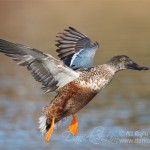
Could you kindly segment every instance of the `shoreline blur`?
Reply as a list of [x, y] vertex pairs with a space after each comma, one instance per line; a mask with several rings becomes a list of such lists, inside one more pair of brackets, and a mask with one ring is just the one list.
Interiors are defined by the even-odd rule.
[[[72, 26], [89, 37], [94, 41], [98, 41], [100, 46], [96, 53], [94, 65], [102, 64], [106, 62], [112, 57], [116, 55], [124, 54], [130, 57], [136, 62], [142, 65], [150, 66], [150, 1], [146, 0], [85, 0], [28, 0], [0, 0], [0, 17], [1, 21], [0, 34], [2, 38], [32, 47], [51, 54], [57, 58], [55, 43], [56, 35], [68, 26]], [[66, 121], [53, 135], [52, 140], [47, 144], [44, 143], [44, 138], [38, 131], [38, 118], [42, 113], [42, 107], [46, 106], [54, 97], [55, 93], [44, 95], [40, 84], [36, 82], [26, 68], [18, 66], [9, 58], [0, 53], [0, 142], [0, 150], [11, 150], [12, 148], [16, 150], [37, 149], [41, 149], [45, 150], [49, 148], [54, 149], [58, 149], [63, 148], [73, 150], [80, 148], [84, 150], [93, 149], [119, 150], [121, 146], [122, 150], [134, 149], [139, 150], [149, 150], [149, 144], [141, 144], [137, 145], [133, 144], [124, 145], [120, 143], [114, 145], [101, 143], [98, 145], [93, 145], [87, 142], [84, 144], [75, 144], [74, 142], [66, 143], [61, 134], [67, 130], [70, 120]], [[94, 98], [94, 100], [78, 113], [79, 125], [79, 132], [88, 133], [93, 127], [102, 126], [112, 131], [127, 130], [145, 130], [150, 133], [150, 71], [134, 71], [128, 70], [118, 73], [110, 85]]]

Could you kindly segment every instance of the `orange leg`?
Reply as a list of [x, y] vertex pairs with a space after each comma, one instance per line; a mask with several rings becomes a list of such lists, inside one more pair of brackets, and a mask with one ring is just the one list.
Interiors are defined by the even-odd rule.
[[48, 142], [50, 139], [54, 129], [54, 125], [55, 119], [56, 118], [52, 117], [52, 121], [51, 126], [48, 131], [45, 137], [45, 142]]
[[70, 132], [74, 135], [76, 135], [78, 132], [78, 120], [75, 114], [71, 116], [74, 118], [73, 119], [69, 127]]

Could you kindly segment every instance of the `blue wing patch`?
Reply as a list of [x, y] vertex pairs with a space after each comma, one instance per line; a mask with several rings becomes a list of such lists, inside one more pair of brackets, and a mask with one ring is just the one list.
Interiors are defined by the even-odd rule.
[[56, 42], [57, 42], [56, 45], [58, 48], [56, 51], [58, 52], [58, 58], [59, 56], [61, 60], [63, 60], [66, 65], [74, 69], [81, 68], [88, 68], [92, 66], [93, 66], [93, 61], [96, 50], [99, 46], [97, 42], [93, 42], [85, 35], [81, 33], [75, 29], [71, 27], [67, 28], [69, 29], [65, 29], [63, 33], [59, 33], [59, 36], [56, 37], [59, 38]]

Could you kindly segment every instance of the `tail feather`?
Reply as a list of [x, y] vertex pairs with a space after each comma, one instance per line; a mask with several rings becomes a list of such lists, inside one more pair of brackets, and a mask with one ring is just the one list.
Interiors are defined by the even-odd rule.
[[40, 123], [39, 127], [40, 131], [42, 134], [42, 136], [45, 132], [46, 134], [46, 116], [41, 116], [39, 119], [39, 125]]
[[[40, 131], [42, 134], [42, 135], [48, 131], [51, 126], [51, 118], [48, 118], [44, 115], [40, 117], [39, 120], [39, 127]], [[69, 117], [66, 117], [60, 120], [57, 120], [56, 118], [55, 122], [55, 129], [57, 129], [62, 123], [63, 122]]]
[[51, 120], [52, 122], [51, 118], [48, 118], [44, 115], [40, 117], [39, 120], [39, 127], [40, 131], [42, 134], [42, 135], [48, 131], [51, 126]]

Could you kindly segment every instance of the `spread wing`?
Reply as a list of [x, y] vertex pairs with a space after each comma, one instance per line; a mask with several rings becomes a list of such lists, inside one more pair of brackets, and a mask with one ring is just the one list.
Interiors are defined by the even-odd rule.
[[67, 28], [69, 29], [65, 29], [63, 33], [59, 33], [58, 37], [57, 35], [58, 40], [56, 40], [56, 45], [58, 48], [56, 51], [58, 52], [58, 56], [63, 60], [66, 65], [74, 69], [83, 67], [84, 68], [92, 67], [93, 65], [93, 61], [96, 50], [99, 46], [97, 42], [93, 42], [85, 35], [75, 29], [71, 27]]
[[50, 55], [42, 52], [38, 50], [19, 44], [14, 43], [1, 39], [0, 40], [0, 52], [1, 52], [10, 57], [12, 57], [13, 60], [17, 61], [18, 64], [22, 66], [26, 66], [27, 68], [31, 73], [35, 79], [37, 81], [41, 82], [44, 87], [42, 88], [48, 92], [54, 91], [57, 89], [62, 87], [66, 84], [79, 77], [79, 74], [68, 67], [64, 65], [65, 64], [61, 61], [56, 59]]

